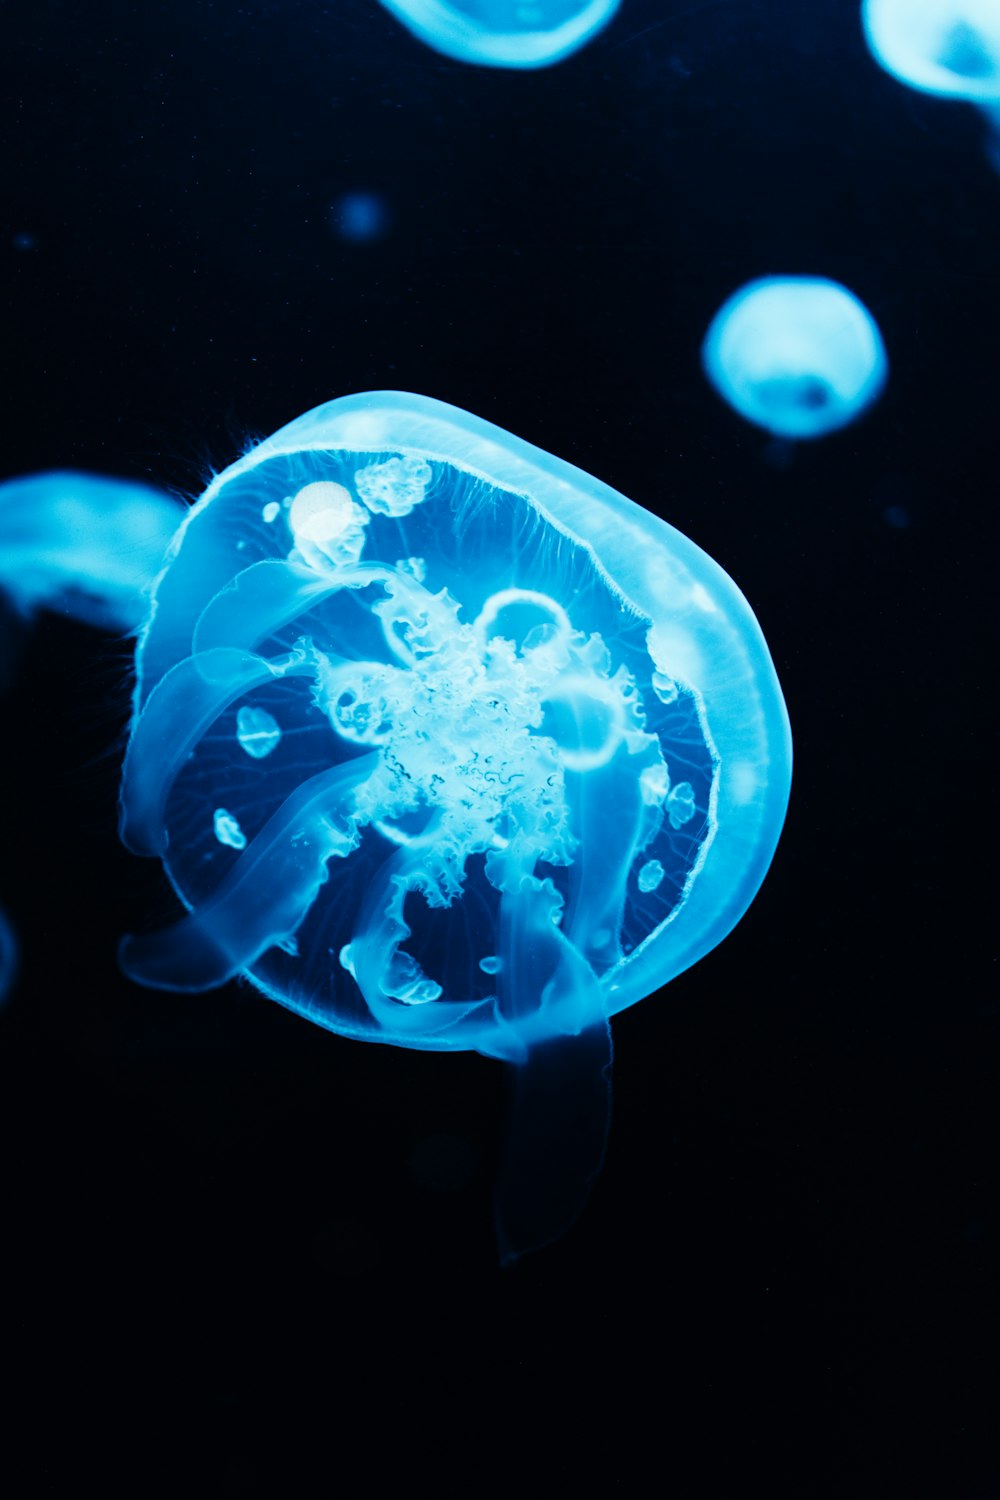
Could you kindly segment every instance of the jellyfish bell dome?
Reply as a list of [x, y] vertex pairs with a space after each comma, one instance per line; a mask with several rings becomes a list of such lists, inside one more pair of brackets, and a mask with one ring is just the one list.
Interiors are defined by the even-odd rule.
[[[759, 625], [731, 579], [686, 537], [593, 478], [463, 411], [412, 393], [377, 393], [332, 400], [284, 428], [218, 476], [183, 524], [138, 645], [135, 713], [122, 787], [122, 836], [136, 852], [160, 855], [190, 915], [168, 932], [128, 940], [124, 966], [140, 981], [177, 989], [207, 988], [243, 971], [271, 996], [337, 1032], [409, 1046], [515, 1055], [533, 1042], [576, 1026], [580, 986], [604, 1015], [618, 1011], [663, 985], [721, 940], [749, 904], [776, 847], [790, 782], [790, 743], [784, 703]], [[523, 953], [552, 946], [549, 968], [567, 971], [558, 985], [524, 971]]]
[[880, 65], [901, 82], [921, 91], [1000, 109], [1000, 7], [995, 0], [863, 0], [862, 19], [869, 48]]
[[[380, 392], [337, 399], [293, 421], [217, 477], [180, 529], [138, 643], [134, 712], [121, 789], [121, 835], [134, 852], [160, 857], [187, 913], [170, 928], [125, 939], [121, 964], [140, 983], [173, 990], [207, 990], [238, 974], [313, 1022], [349, 1037], [420, 1049], [475, 1050], [517, 1065], [510, 1158], [497, 1199], [504, 1259], [549, 1241], [576, 1217], [603, 1156], [609, 1106], [610, 1016], [655, 991], [720, 942], [750, 904], [776, 848], [790, 785], [790, 738], [784, 703], [763, 635], [747, 603], [723, 570], [679, 532], [590, 476], [464, 411], [416, 394]], [[585, 1107], [562, 1115], [552, 1102], [568, 1092]]]
[[883, 339], [870, 313], [847, 288], [823, 277], [765, 277], [743, 286], [726, 301], [711, 322], [702, 347], [702, 365], [709, 380], [723, 399], [745, 418], [779, 437], [794, 439], [819, 437], [851, 423], [877, 398], [885, 383], [888, 365]]
[[579, 49], [610, 21], [618, 9], [619, 0], [382, 0], [382, 4], [420, 40], [444, 55], [463, 62], [516, 69], [534, 69], [554, 64]]

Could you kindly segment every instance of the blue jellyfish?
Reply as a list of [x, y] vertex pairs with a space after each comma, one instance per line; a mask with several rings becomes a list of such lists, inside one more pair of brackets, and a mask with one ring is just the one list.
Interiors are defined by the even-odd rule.
[[124, 939], [122, 967], [141, 984], [195, 992], [243, 975], [280, 1003], [342, 1036], [418, 1049], [476, 1050], [516, 1066], [510, 1149], [498, 1196], [499, 1233], [505, 1259], [555, 1238], [578, 1214], [603, 1155], [609, 1110], [610, 1017], [663, 985], [719, 943], [752, 901], [776, 847], [790, 786], [790, 739], [785, 707], [763, 636], [745, 600], [723, 571], [682, 534], [590, 476], [465, 412], [419, 395], [386, 392], [344, 397], [304, 414], [219, 475], [186, 519], [138, 643], [134, 715], [123, 774], [120, 831], [133, 852], [160, 857], [187, 912], [167, 929]]
[[995, 0], [863, 0], [862, 17], [867, 44], [878, 64], [901, 82], [924, 93], [971, 102], [982, 110], [990, 131], [990, 156], [1000, 170], [1000, 4]]
[[5, 1000], [15, 980], [18, 966], [18, 951], [16, 938], [4, 909], [0, 906], [0, 1004]]
[[619, 0], [382, 0], [382, 4], [422, 41], [440, 53], [463, 62], [518, 69], [542, 68], [557, 62], [576, 51], [609, 22], [618, 9]]
[[742, 416], [780, 437], [794, 439], [819, 437], [850, 423], [876, 399], [885, 383], [888, 367], [884, 344], [874, 320], [859, 300], [840, 284], [822, 277], [765, 277], [745, 285], [725, 302], [710, 324], [702, 349], [703, 370], [720, 395]]
[[179, 502], [145, 485], [70, 471], [54, 471], [13, 479], [0, 485], [0, 588], [18, 613], [29, 618], [42, 607], [97, 626], [120, 631], [134, 630], [146, 616], [149, 592], [186, 507]]

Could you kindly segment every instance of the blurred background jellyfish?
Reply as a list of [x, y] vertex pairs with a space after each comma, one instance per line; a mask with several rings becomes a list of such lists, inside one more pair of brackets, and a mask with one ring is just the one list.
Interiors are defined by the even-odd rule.
[[463, 62], [518, 69], [542, 68], [557, 62], [579, 49], [610, 21], [618, 9], [619, 0], [382, 0], [382, 4], [422, 41], [444, 55]]
[[971, 102], [982, 110], [990, 129], [989, 152], [993, 165], [1000, 171], [1000, 3], [996, 0], [863, 0], [862, 17], [867, 43], [877, 63], [901, 82], [924, 93]]
[[343, 194], [335, 200], [330, 209], [328, 223], [336, 237], [351, 244], [368, 244], [383, 239], [388, 232], [391, 222], [391, 214], [386, 199], [378, 193], [363, 191], [351, 191]]
[[139, 643], [133, 720], [121, 788], [121, 834], [132, 851], [161, 858], [187, 913], [166, 930], [125, 938], [120, 955], [126, 973], [145, 985], [196, 992], [243, 974], [279, 1003], [344, 1036], [420, 1049], [476, 1050], [516, 1066], [508, 1157], [497, 1195], [498, 1231], [504, 1260], [552, 1240], [577, 1217], [603, 1158], [610, 1103], [610, 1016], [654, 991], [712, 949], [741, 917], [763, 879], [779, 836], [790, 784], [790, 737], [784, 703], [762, 633], [744, 598], [718, 566], [680, 533], [590, 476], [463, 411], [415, 394], [377, 393], [337, 399], [298, 418], [217, 477], [185, 521]]
[[0, 1005], [5, 1000], [15, 980], [18, 966], [18, 952], [16, 938], [5, 911], [0, 906]]
[[150, 589], [185, 510], [184, 504], [146, 485], [71, 471], [54, 471], [13, 479], [0, 485], [0, 588], [15, 611], [28, 619], [41, 607], [93, 625], [122, 632], [134, 631], [145, 617]]
[[[147, 613], [152, 585], [186, 507], [178, 501], [144, 485], [75, 472], [49, 472], [10, 480], [0, 485], [0, 689], [8, 685], [20, 636], [37, 611], [44, 609], [120, 633], [135, 631]], [[9, 988], [16, 968], [17, 945], [6, 915], [0, 909], [0, 1000]]]
[[859, 300], [842, 285], [822, 277], [765, 277], [745, 285], [727, 300], [711, 322], [702, 347], [702, 361], [706, 376], [724, 400], [745, 418], [781, 438], [795, 439], [820, 437], [852, 422], [877, 398], [885, 383], [888, 366], [883, 340], [873, 318]]

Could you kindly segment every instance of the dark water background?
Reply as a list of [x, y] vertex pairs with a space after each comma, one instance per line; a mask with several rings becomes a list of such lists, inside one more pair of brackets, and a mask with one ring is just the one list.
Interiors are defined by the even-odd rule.
[[[196, 492], [245, 445], [328, 397], [371, 388], [411, 389], [462, 405], [599, 476], [688, 533], [733, 575], [759, 615], [787, 695], [798, 756], [789, 819], [770, 877], [740, 928], [695, 969], [615, 1021], [617, 1103], [607, 1168], [575, 1233], [507, 1275], [495, 1269], [490, 1197], [503, 1132], [503, 1070], [478, 1056], [444, 1057], [355, 1044], [321, 1032], [244, 988], [182, 998], [130, 988], [115, 969], [117, 937], [173, 910], [159, 871], [117, 846], [114, 801], [129, 687], [128, 645], [46, 618], [27, 642], [4, 710], [0, 893], [23, 939], [23, 978], [0, 1018], [5, 1364], [19, 1394], [7, 1422], [28, 1440], [35, 1494], [98, 1476], [105, 1492], [294, 1495], [504, 1485], [631, 1494], [842, 1496], [941, 1493], [898, 1484], [913, 1462], [944, 1461], [950, 1497], [995, 1495], [995, 1471], [982, 1449], [995, 1413], [999, 1018], [987, 944], [995, 857], [989, 711], [996, 694], [994, 522], [1000, 463], [1000, 179], [987, 168], [977, 112], [916, 95], [881, 74], [864, 49], [854, 0], [625, 0], [614, 24], [574, 60], [524, 76], [452, 64], [418, 44], [372, 0], [136, 3], [8, 0], [3, 10], [0, 232], [4, 475], [68, 465]], [[886, 397], [860, 425], [782, 457], [716, 399], [698, 371], [701, 334], [723, 298], [749, 277], [780, 272], [832, 275], [860, 295], [882, 327], [892, 367]], [[392, 224], [378, 243], [344, 244], [331, 229], [330, 205], [352, 189], [384, 194]]]

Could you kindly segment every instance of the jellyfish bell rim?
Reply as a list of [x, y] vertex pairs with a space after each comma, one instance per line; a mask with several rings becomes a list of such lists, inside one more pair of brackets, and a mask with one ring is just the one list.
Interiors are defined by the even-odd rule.
[[[1000, 21], [995, 22], [995, 34], [988, 39], [996, 46], [994, 72], [977, 85], [976, 78], [955, 72], [929, 54], [931, 40], [945, 37], [950, 25], [966, 23], [972, 10], [988, 20], [994, 20], [994, 14], [983, 4], [956, 4], [951, 0], [879, 0], [863, 0], [861, 16], [865, 40], [874, 59], [883, 70], [904, 85], [931, 96], [954, 99], [989, 107], [1000, 106]], [[973, 14], [971, 24], [973, 30], [980, 16]]]
[[587, 0], [578, 13], [557, 26], [534, 32], [479, 32], [470, 18], [463, 18], [447, 0], [381, 0], [382, 6], [419, 40], [438, 53], [453, 60], [474, 65], [525, 70], [541, 69], [556, 64], [580, 49], [615, 16], [621, 0]]
[[[336, 398], [301, 415], [258, 444], [214, 478], [175, 536], [169, 563], [154, 586], [153, 607], [139, 639], [137, 711], [143, 703], [142, 667], [150, 637], [161, 627], [171, 636], [166, 612], [184, 601], [184, 543], [204, 512], [229, 483], [273, 459], [310, 450], [411, 454], [447, 464], [525, 498], [554, 527], [586, 549], [616, 596], [651, 623], [647, 641], [654, 666], [692, 690], [716, 766], [709, 831], [680, 903], [665, 921], [601, 980], [609, 1016], [658, 990], [714, 947], [739, 921], [762, 883], [778, 841], [790, 790], [792, 752], [788, 716], [771, 657], [756, 617], [737, 586], [717, 563], [674, 527], [577, 467], [453, 405], [408, 392], [376, 391]], [[318, 1013], [306, 997], [285, 995], [249, 969], [246, 976], [267, 995], [337, 1034], [432, 1050], [478, 1050], [501, 1056], [552, 1035], [552, 1027], [527, 1017], [519, 1039], [497, 1037], [495, 1047], [460, 1030], [428, 1034], [371, 1032]], [[166, 870], [184, 907], [191, 907], [165, 861]], [[182, 626], [190, 642], [191, 622]]]
[[[861, 418], [883, 393], [889, 374], [888, 355], [880, 329], [866, 306], [848, 287], [830, 277], [810, 274], [771, 274], [751, 279], [732, 292], [713, 315], [701, 345], [700, 356], [703, 372], [716, 393], [744, 419], [779, 438], [810, 440], [841, 430]], [[800, 296], [806, 301], [821, 298], [851, 325], [857, 374], [851, 378], [832, 367], [817, 372], [837, 397], [819, 413], [784, 408], [780, 414], [769, 412], [760, 400], [756, 384], [766, 370], [765, 345], [769, 332], [766, 316], [761, 321], [761, 355], [752, 374], [739, 371], [741, 343], [746, 348], [754, 330], [754, 315], [770, 301], [775, 305], [792, 302]]]

